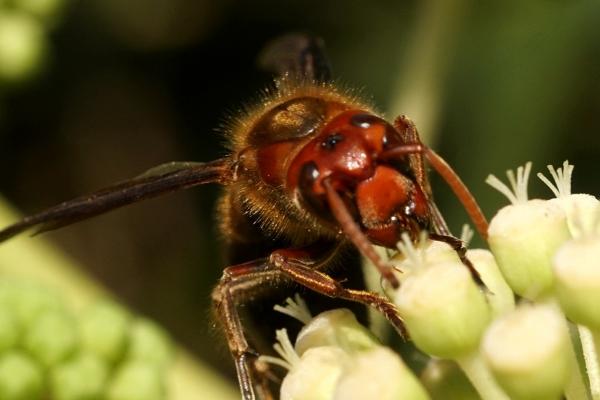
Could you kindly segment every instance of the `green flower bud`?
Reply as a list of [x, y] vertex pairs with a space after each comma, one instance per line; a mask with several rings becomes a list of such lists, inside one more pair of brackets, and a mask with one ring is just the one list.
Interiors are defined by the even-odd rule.
[[379, 345], [379, 342], [370, 331], [358, 322], [352, 312], [347, 309], [333, 309], [335, 310], [326, 311], [318, 315], [302, 328], [297, 337], [295, 347], [296, 352], [301, 355], [310, 348], [322, 346], [336, 346], [350, 353], [367, 350]]
[[591, 236], [584, 236], [567, 242], [560, 247], [553, 260], [556, 279], [556, 294], [562, 308], [569, 319], [577, 323], [588, 327], [593, 330], [600, 331], [600, 236], [595, 235]]
[[548, 165], [547, 167], [554, 181], [554, 184], [542, 174], [538, 172], [537, 176], [549, 187], [556, 197], [556, 198], [549, 201], [559, 204], [566, 213], [568, 225], [571, 233], [573, 237], [577, 237], [587, 232], [591, 232], [595, 228], [593, 225], [596, 220], [597, 211], [599, 203], [594, 196], [586, 194], [571, 194], [571, 183], [574, 166], [565, 161], [562, 168], [555, 169], [552, 165]]
[[433, 264], [445, 262], [460, 262], [460, 259], [456, 251], [448, 244], [444, 242], [437, 241], [431, 240], [427, 240], [425, 247], [425, 256], [428, 263]]
[[3, 11], [0, 15], [0, 80], [17, 82], [28, 78], [38, 71], [43, 62], [45, 57], [47, 44], [42, 27], [30, 16], [24, 13], [12, 12]]
[[308, 349], [304, 352], [299, 361], [293, 365], [281, 384], [280, 395], [280, 400], [329, 400], [333, 398], [337, 383], [344, 370], [350, 366], [353, 362], [350, 356], [340, 348], [331, 346], [322, 346]]
[[49, 311], [41, 314], [31, 323], [24, 336], [23, 346], [36, 360], [46, 367], [52, 366], [64, 360], [74, 352], [78, 344], [78, 334], [76, 324], [72, 317], [65, 312], [53, 311]]
[[94, 355], [88, 354], [82, 354], [64, 364], [58, 366], [51, 371], [50, 378], [50, 388], [52, 396], [52, 400], [103, 400], [104, 386], [108, 376], [108, 369], [104, 362]]
[[570, 356], [570, 340], [563, 317], [557, 308], [551, 305], [521, 305], [516, 310], [505, 315], [496, 320], [487, 331], [482, 343], [482, 353], [497, 381], [512, 399], [524, 399], [539, 400], [560, 398], [571, 376], [572, 366]]
[[138, 318], [133, 323], [130, 332], [130, 341], [127, 356], [128, 360], [138, 360], [150, 363], [160, 368], [166, 367], [172, 358], [173, 349], [168, 335], [164, 329], [157, 324], [150, 320], [145, 318]]
[[[434, 264], [448, 261], [461, 262], [456, 252], [451, 246], [444, 242], [429, 240], [424, 237], [423, 236], [418, 244], [420, 252], [421, 251], [426, 259], [428, 264]], [[399, 245], [399, 252], [394, 255], [390, 261], [399, 272], [396, 275], [401, 282], [410, 275], [410, 272], [419, 265], [415, 265], [409, 250], [404, 247], [401, 242]], [[408, 250], [409, 254], [405, 254]]]
[[19, 325], [14, 314], [10, 308], [0, 307], [0, 354], [13, 347], [17, 344], [20, 336], [20, 332]]
[[454, 358], [469, 353], [477, 348], [482, 334], [490, 319], [490, 309], [484, 296], [475, 283], [466, 267], [459, 262], [444, 262], [442, 263], [423, 266], [407, 277], [396, 294], [395, 300], [411, 338], [419, 349], [427, 353], [441, 358]]
[[567, 223], [566, 215], [562, 208], [556, 204], [541, 200], [527, 200], [527, 180], [531, 166], [529, 162], [524, 170], [521, 166], [518, 171], [518, 178], [515, 180], [511, 170], [508, 175], [514, 189], [514, 194], [495, 177], [489, 176], [487, 182], [502, 192], [514, 203], [503, 208], [495, 215], [490, 224], [488, 232], [488, 240], [490, 247], [507, 282], [516, 294], [531, 299], [542, 297], [550, 293], [553, 287], [553, 275], [551, 265], [552, 257], [560, 245], [570, 238], [570, 233]]
[[421, 380], [431, 396], [433, 400], [480, 400], [481, 398], [469, 381], [464, 373], [454, 361], [446, 360], [432, 359], [427, 365], [421, 375]]
[[128, 313], [122, 307], [110, 302], [101, 302], [85, 311], [80, 320], [80, 330], [82, 345], [83, 349], [97, 355], [110, 364], [119, 361], [124, 355], [128, 339], [129, 319]]
[[300, 358], [290, 341], [286, 329], [276, 330], [277, 343], [273, 346], [281, 358], [266, 356], [261, 356], [261, 360], [284, 367], [289, 371], [282, 383], [280, 389], [280, 399], [309, 400], [328, 400], [332, 398], [336, 384], [341, 374], [351, 364], [351, 357], [341, 348], [334, 346], [320, 346], [306, 349]]
[[429, 396], [417, 379], [402, 361], [398, 355], [388, 348], [380, 346], [353, 356], [351, 364], [342, 375], [336, 386], [334, 400], [356, 400], [371, 399], [386, 400], [409, 399], [414, 400], [429, 399]]
[[515, 306], [514, 294], [506, 282], [497, 265], [494, 256], [490, 251], [482, 249], [469, 249], [466, 254], [467, 258], [471, 261], [475, 269], [479, 274], [488, 291], [486, 293], [488, 301], [491, 307], [492, 315], [495, 317], [503, 314], [508, 311], [513, 310]]
[[30, 357], [18, 352], [14, 351], [3, 355], [0, 359], [0, 399], [5, 400], [35, 400], [42, 399], [43, 391], [43, 376], [41, 368]]
[[[417, 243], [418, 249], [414, 249], [414, 245], [407, 245], [404, 237], [397, 245], [399, 250], [389, 261], [394, 266], [397, 271], [396, 275], [400, 281], [407, 277], [413, 270], [426, 261], [427, 264], [433, 264], [445, 262], [462, 262], [456, 250], [447, 243], [441, 241], [428, 239], [427, 232], [422, 232]], [[473, 232], [466, 223], [463, 227], [460, 239], [466, 247], [472, 238]], [[380, 279], [377, 283], [381, 286]]]
[[[369, 331], [357, 322], [353, 314], [347, 309], [325, 311], [309, 321], [299, 334], [296, 343], [296, 350], [292, 345], [285, 329], [276, 330], [277, 343], [273, 347], [280, 357], [261, 356], [259, 360], [284, 367], [289, 371], [282, 383], [280, 398], [298, 400], [307, 399], [333, 399], [374, 398], [381, 399], [412, 398], [417, 399], [428, 398], [416, 379], [393, 351], [381, 346]], [[295, 301], [288, 299], [286, 307], [276, 307], [277, 310], [298, 319], [311, 316], [304, 302], [297, 296]]]
[[586, 194], [571, 194], [571, 195], [559, 198], [549, 200], [550, 203], [556, 203], [560, 205], [566, 213], [567, 223], [572, 237], [577, 237], [582, 235], [586, 232], [590, 232], [594, 229], [593, 225], [596, 219], [596, 213], [600, 204], [600, 203], [594, 196]]
[[14, 314], [19, 324], [22, 329], [28, 329], [29, 325], [42, 313], [52, 311], [60, 311], [64, 310], [64, 305], [61, 297], [54, 291], [42, 285], [36, 283], [18, 279], [10, 279], [4, 278], [0, 283], [0, 308], [6, 308], [11, 310]]
[[528, 298], [537, 298], [549, 294], [553, 288], [552, 257], [560, 245], [570, 238], [565, 212], [558, 205], [539, 200], [531, 200], [524, 204], [508, 206], [500, 210], [492, 220], [490, 224], [488, 238], [490, 247], [506, 280], [515, 293]]
[[128, 362], [119, 368], [111, 383], [107, 393], [106, 400], [162, 400], [166, 399], [166, 392], [163, 378], [157, 368], [149, 364], [137, 361], [133, 362]]

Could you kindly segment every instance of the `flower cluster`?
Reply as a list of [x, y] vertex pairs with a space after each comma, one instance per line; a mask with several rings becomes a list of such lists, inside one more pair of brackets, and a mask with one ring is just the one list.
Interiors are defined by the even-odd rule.
[[300, 297], [296, 296], [296, 302], [288, 298], [288, 306], [284, 308], [279, 307], [275, 308], [298, 319], [305, 324], [297, 337], [294, 346], [290, 341], [286, 329], [277, 330], [276, 334], [278, 342], [274, 347], [281, 358], [261, 356], [260, 360], [281, 366], [288, 370], [286, 377], [282, 382], [280, 400], [321, 400], [334, 399], [338, 400], [381, 399], [428, 399], [427, 394], [402, 360], [395, 352], [382, 345], [372, 333], [358, 322], [352, 312], [347, 309], [337, 309], [324, 312], [312, 318], [306, 305]]
[[171, 343], [162, 329], [147, 319], [132, 316], [122, 308], [110, 301], [101, 301], [75, 314], [67, 306], [58, 294], [44, 286], [32, 282], [2, 277], [0, 281], [0, 400], [35, 400], [39, 399], [56, 400], [159, 400], [165, 398], [165, 373], [171, 359]]
[[383, 344], [347, 310], [331, 310], [312, 318], [299, 299], [280, 310], [298, 318], [306, 324], [292, 345], [285, 330], [278, 331], [276, 349], [285, 361], [270, 357], [263, 360], [281, 365], [290, 370], [281, 385], [281, 399], [292, 399], [484, 399], [600, 399], [600, 367], [596, 350], [600, 343], [600, 209], [597, 199], [589, 195], [571, 194], [571, 177], [573, 166], [566, 161], [560, 169], [548, 167], [553, 180], [537, 174], [557, 197], [551, 200], [527, 199], [527, 184], [532, 164], [507, 172], [510, 188], [491, 175], [486, 181], [508, 197], [511, 202], [494, 216], [487, 231], [490, 250], [470, 249], [466, 253], [476, 272], [469, 270], [450, 246], [423, 238], [414, 245], [406, 236], [399, 245], [400, 252], [391, 258], [398, 272], [399, 289], [371, 288], [387, 295], [397, 306], [416, 352], [425, 353], [427, 361], [419, 365], [412, 362], [410, 370], [398, 354]]

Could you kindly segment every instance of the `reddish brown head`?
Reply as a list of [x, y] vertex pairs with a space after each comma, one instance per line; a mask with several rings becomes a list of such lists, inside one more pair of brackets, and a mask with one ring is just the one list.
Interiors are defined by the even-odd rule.
[[[343, 207], [360, 230], [371, 242], [394, 249], [402, 232], [408, 232], [414, 239], [420, 231], [429, 227], [430, 215], [426, 196], [416, 181], [407, 156], [398, 156], [386, 159], [385, 155], [391, 150], [406, 144], [398, 131], [384, 120], [372, 114], [359, 110], [351, 110], [339, 114], [326, 125], [317, 136], [307, 143], [291, 162], [287, 173], [287, 188], [296, 193], [296, 199], [329, 224], [343, 225], [335, 208]], [[336, 205], [332, 204], [331, 190], [343, 201]]]

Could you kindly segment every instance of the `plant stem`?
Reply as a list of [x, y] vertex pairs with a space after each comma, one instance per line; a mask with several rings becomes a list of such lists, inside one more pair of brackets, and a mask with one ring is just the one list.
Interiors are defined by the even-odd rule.
[[509, 400], [509, 398], [497, 384], [491, 373], [479, 354], [475, 353], [458, 359], [456, 361], [479, 394], [483, 400]]
[[[568, 400], [584, 400], [589, 398], [587, 389], [586, 384], [581, 372], [574, 349], [572, 339], [569, 346], [568, 345], [569, 356], [572, 360], [571, 365], [573, 366], [572, 371], [572, 375], [570, 380], [565, 388], [565, 398]], [[568, 329], [568, 325], [565, 319], [565, 329]], [[587, 366], [587, 360], [586, 363]]]
[[590, 389], [593, 400], [600, 400], [600, 368], [597, 350], [596, 346], [598, 342], [597, 334], [595, 335], [591, 330], [584, 326], [579, 325], [578, 327], [579, 335], [581, 343], [588, 377], [590, 385]]

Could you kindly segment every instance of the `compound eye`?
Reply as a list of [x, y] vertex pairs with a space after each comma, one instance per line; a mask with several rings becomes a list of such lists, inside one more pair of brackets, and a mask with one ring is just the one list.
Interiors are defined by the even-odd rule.
[[298, 185], [298, 188], [301, 199], [309, 210], [325, 219], [327, 215], [327, 207], [323, 197], [315, 192], [315, 182], [320, 178], [320, 173], [315, 162], [311, 161], [303, 165], [301, 169]]
[[304, 164], [301, 169], [300, 173], [299, 186], [301, 190], [307, 192], [311, 189], [313, 184], [319, 177], [320, 173], [316, 164], [313, 160]]
[[321, 147], [325, 149], [330, 151], [334, 149], [336, 145], [344, 139], [344, 136], [339, 133], [335, 133], [328, 135], [321, 143]]
[[401, 145], [403, 142], [394, 127], [392, 126], [384, 120], [372, 114], [364, 113], [360, 113], [352, 116], [349, 122], [354, 126], [367, 130], [371, 129], [376, 131], [381, 128], [384, 132], [382, 137], [383, 147], [386, 149], [396, 146]]

